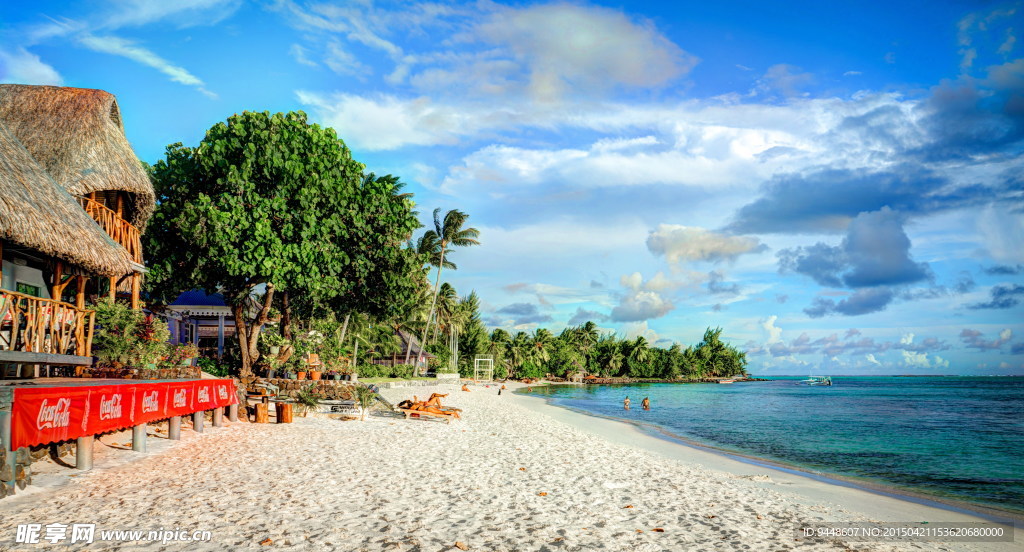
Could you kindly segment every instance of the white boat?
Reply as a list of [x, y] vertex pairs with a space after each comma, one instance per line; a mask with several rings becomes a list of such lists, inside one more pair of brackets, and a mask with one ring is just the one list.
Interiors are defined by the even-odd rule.
[[805, 380], [798, 382], [798, 384], [813, 386], [831, 386], [832, 382], [831, 378], [827, 376], [809, 376], [809, 378]]
[[716, 383], [723, 384], [730, 384], [735, 382], [737, 380], [729, 378], [731, 379], [721, 379]]

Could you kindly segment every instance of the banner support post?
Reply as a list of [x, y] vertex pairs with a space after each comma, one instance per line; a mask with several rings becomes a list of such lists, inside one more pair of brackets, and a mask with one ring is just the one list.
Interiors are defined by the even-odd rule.
[[83, 470], [91, 470], [93, 466], [93, 455], [94, 435], [89, 435], [76, 438], [76, 469]]
[[200, 410], [195, 412], [192, 414], [193, 422], [193, 428], [196, 433], [203, 433], [203, 427], [205, 419], [204, 411]]
[[212, 423], [213, 427], [223, 427], [223, 417], [224, 407], [216, 407], [213, 411]]
[[238, 404], [236, 403], [228, 406], [228, 418], [229, 422], [238, 422]]
[[132, 450], [138, 452], [147, 453], [147, 423], [143, 423], [132, 427]]
[[171, 416], [168, 421], [168, 440], [180, 440], [181, 426], [181, 416]]

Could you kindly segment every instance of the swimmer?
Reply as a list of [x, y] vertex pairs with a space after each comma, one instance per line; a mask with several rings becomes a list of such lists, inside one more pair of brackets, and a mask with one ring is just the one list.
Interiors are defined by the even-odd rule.
[[624, 401], [623, 403], [625, 411], [626, 410], [630, 410], [630, 400], [628, 396], [627, 396]]
[[650, 403], [649, 398], [645, 397], [642, 402], [642, 408], [645, 410], [650, 410]]

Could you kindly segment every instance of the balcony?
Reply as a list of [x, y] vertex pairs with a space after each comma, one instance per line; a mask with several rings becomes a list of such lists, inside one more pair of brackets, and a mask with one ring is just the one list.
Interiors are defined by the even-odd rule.
[[70, 304], [0, 289], [0, 362], [23, 362], [81, 364], [67, 356], [91, 357], [95, 311], [77, 308]]
[[79, 201], [84, 209], [108, 234], [113, 240], [124, 247], [130, 255], [132, 260], [139, 264], [143, 263], [141, 239], [139, 230], [125, 220], [113, 210], [99, 202], [87, 197], [79, 197]]

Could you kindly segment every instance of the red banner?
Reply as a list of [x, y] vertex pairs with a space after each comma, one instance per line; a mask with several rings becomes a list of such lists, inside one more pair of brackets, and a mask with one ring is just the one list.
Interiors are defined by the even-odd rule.
[[12, 412], [11, 444], [13, 448], [63, 441], [83, 436], [107, 432], [149, 422], [235, 404], [238, 400], [233, 381], [229, 379], [203, 380], [59, 387], [15, 388]]

